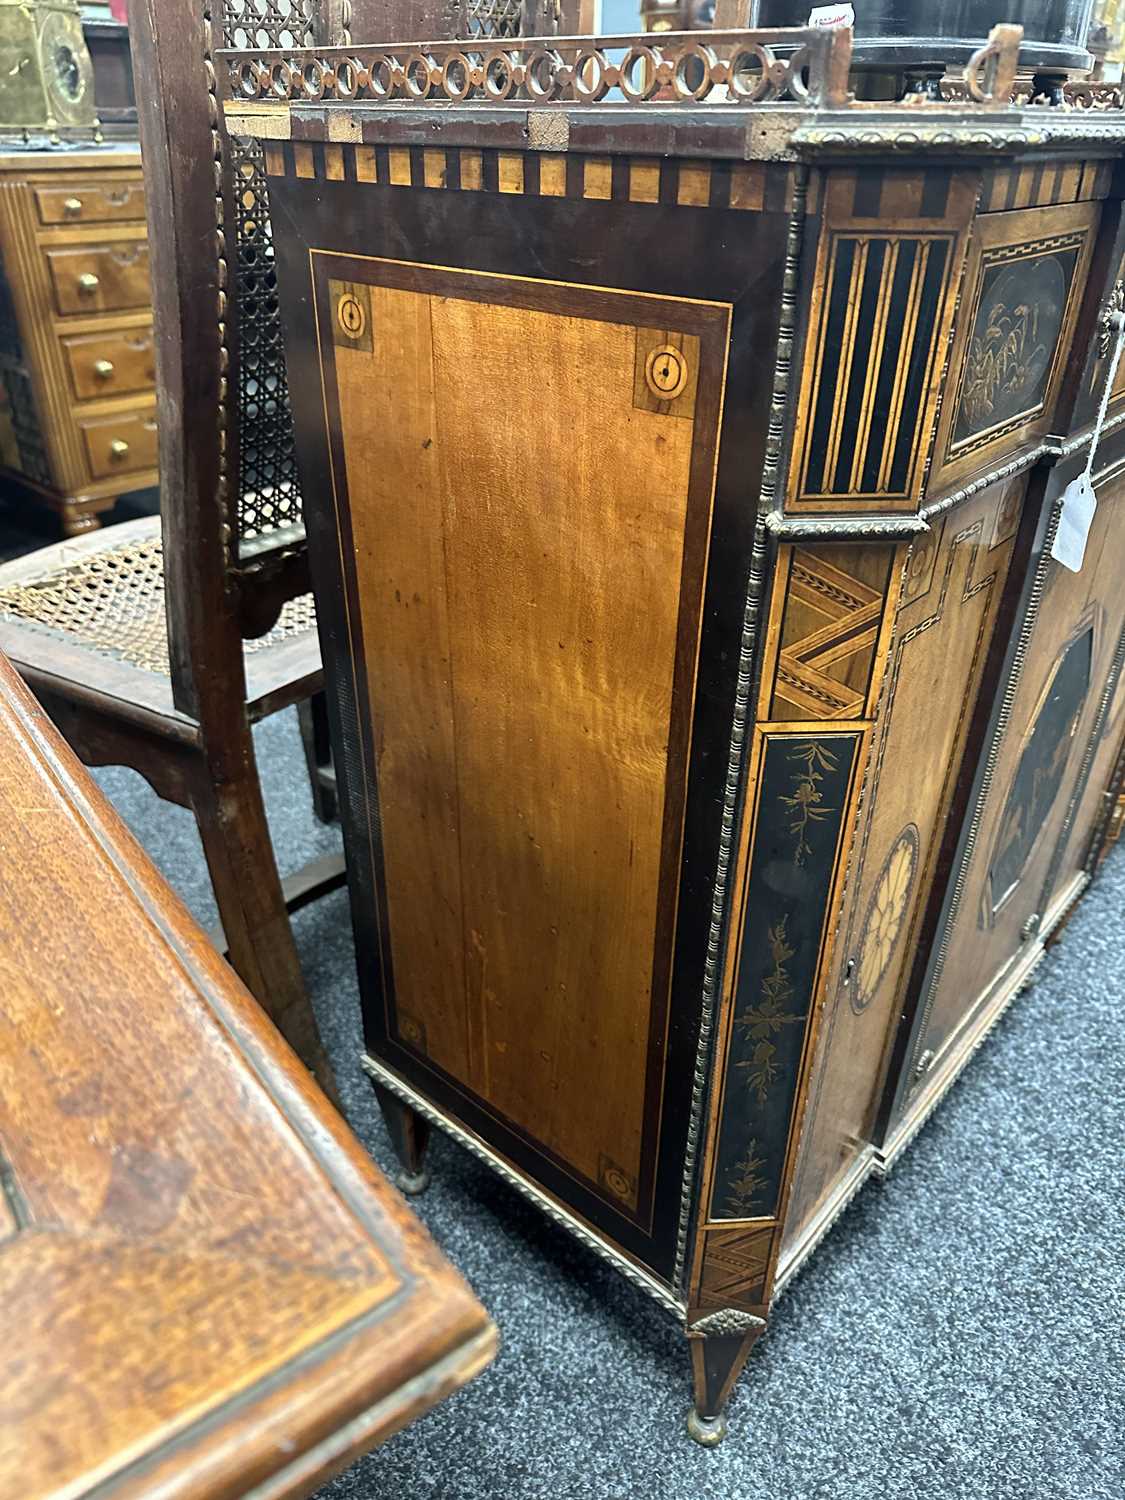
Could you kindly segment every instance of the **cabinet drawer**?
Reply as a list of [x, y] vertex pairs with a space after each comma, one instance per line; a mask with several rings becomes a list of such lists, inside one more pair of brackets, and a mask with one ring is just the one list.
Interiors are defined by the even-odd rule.
[[78, 426], [84, 437], [91, 475], [97, 479], [110, 478], [117, 474], [127, 474], [155, 467], [157, 463], [157, 428], [155, 408], [147, 407], [139, 411], [121, 413], [110, 417], [79, 419]]
[[154, 350], [152, 330], [147, 327], [63, 338], [61, 342], [70, 373], [74, 393], [79, 401], [149, 390], [154, 387]]
[[58, 311], [63, 315], [118, 311], [147, 307], [151, 301], [147, 244], [142, 241], [124, 241], [117, 244], [48, 248], [46, 254]]
[[144, 220], [145, 211], [142, 180], [85, 182], [59, 187], [40, 187], [34, 191], [40, 222], [45, 225]]

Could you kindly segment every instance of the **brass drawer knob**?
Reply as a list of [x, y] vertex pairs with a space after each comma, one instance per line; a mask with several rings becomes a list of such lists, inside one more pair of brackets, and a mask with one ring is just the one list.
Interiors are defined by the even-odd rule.
[[70, 218], [78, 217], [81, 214], [83, 205], [82, 200], [76, 197], [70, 197], [64, 200], [63, 208], [66, 216]]
[[109, 446], [110, 457], [115, 460], [122, 460], [128, 455], [129, 449], [129, 445], [127, 441], [120, 439], [113, 439]]
[[97, 289], [99, 285], [99, 279], [97, 275], [93, 273], [87, 272], [81, 274], [78, 278], [78, 286], [81, 293], [88, 295], [93, 294]]
[[102, 381], [107, 381], [113, 376], [115, 368], [113, 362], [107, 359], [97, 359], [94, 363], [93, 368], [95, 376]]

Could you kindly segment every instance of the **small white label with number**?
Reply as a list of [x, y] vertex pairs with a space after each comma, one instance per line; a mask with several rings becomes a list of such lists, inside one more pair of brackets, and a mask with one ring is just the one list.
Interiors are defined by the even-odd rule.
[[1083, 473], [1071, 482], [1064, 492], [1058, 524], [1050, 555], [1074, 573], [1081, 572], [1088, 537], [1097, 504], [1096, 496], [1088, 473]]
[[850, 4], [841, 5], [824, 5], [812, 7], [809, 18], [809, 26], [815, 28], [828, 28], [844, 26], [854, 26], [855, 14], [854, 6]]

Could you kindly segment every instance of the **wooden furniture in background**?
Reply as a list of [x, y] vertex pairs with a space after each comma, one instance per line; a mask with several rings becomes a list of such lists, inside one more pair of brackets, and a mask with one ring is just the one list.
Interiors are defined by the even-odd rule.
[[92, 62], [96, 106], [102, 133], [108, 138], [129, 136], [135, 140], [137, 129], [137, 111], [127, 23], [88, 15], [83, 20], [83, 33]]
[[334, 1087], [302, 977], [287, 910], [343, 883], [343, 860], [298, 873], [286, 890], [279, 877], [254, 756], [252, 725], [283, 707], [310, 704], [303, 711], [318, 811], [326, 815], [326, 735], [318, 731], [322, 677], [282, 356], [265, 189], [254, 156], [220, 137], [206, 79], [212, 32], [203, 11], [184, 0], [166, 0], [134, 14], [131, 37], [137, 79], [153, 272], [161, 506], [160, 521], [138, 522], [20, 559], [0, 570], [0, 642], [87, 764], [126, 764], [141, 772], [162, 797], [191, 808], [196, 815], [232, 963], [326, 1090]]
[[94, 528], [119, 495], [157, 484], [157, 447], [152, 310], [144, 194], [139, 152], [134, 144], [77, 150], [9, 151], [0, 156], [0, 487], [55, 512], [67, 537]]
[[280, 285], [330, 690], [371, 1075], [408, 1171], [420, 1177], [427, 1130], [443, 1127], [683, 1321], [692, 1349], [695, 1438], [719, 1441], [726, 1397], [778, 1294], [869, 1174], [887, 1169], [1022, 983], [1083, 882], [1095, 805], [1121, 734], [1125, 411], [1115, 406], [1094, 474], [1102, 499], [1085, 569], [1071, 576], [1048, 556], [1063, 484], [1083, 466], [1106, 367], [1099, 313], [1119, 270], [1121, 111], [1010, 103], [1019, 30], [999, 27], [952, 103], [854, 104], [847, 32], [717, 33], [535, 44], [432, 43], [218, 59], [229, 129], [261, 136], [275, 215]]
[[476, 1374], [492, 1358], [496, 1336], [484, 1312], [378, 1172], [97, 790], [7, 663], [0, 661], [0, 826], [6, 875], [0, 883], [0, 1018], [0, 1319], [6, 1336], [0, 1362], [0, 1493], [29, 1500], [77, 1494], [219, 1500], [244, 1495], [303, 1497], [354, 1457], [379, 1443]]

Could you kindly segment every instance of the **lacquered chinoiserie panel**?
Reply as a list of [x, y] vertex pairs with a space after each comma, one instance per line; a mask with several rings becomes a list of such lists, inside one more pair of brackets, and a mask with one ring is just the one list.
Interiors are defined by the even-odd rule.
[[1049, 430], [1082, 294], [1099, 212], [1096, 203], [1078, 203], [979, 215], [965, 268], [961, 310], [950, 365], [950, 386], [937, 431], [931, 484], [936, 488], [952, 484]]

